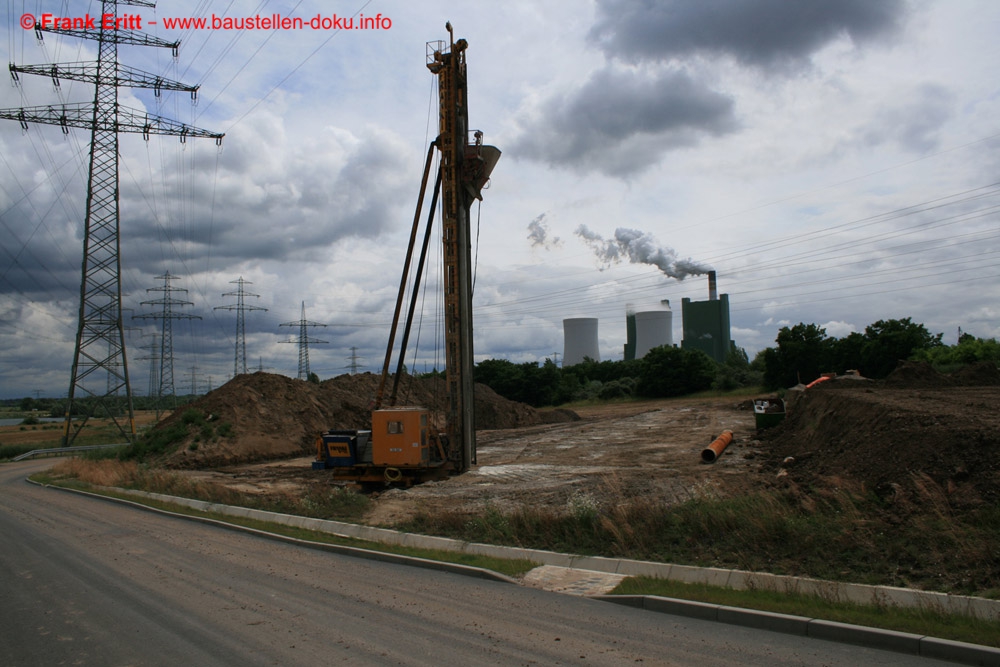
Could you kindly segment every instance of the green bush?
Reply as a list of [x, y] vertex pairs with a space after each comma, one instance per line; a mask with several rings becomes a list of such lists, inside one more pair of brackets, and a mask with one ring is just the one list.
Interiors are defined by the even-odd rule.
[[191, 408], [182, 413], [181, 420], [182, 424], [187, 425], [193, 425], [200, 426], [205, 423], [205, 415], [199, 410]]
[[716, 373], [716, 363], [707, 355], [699, 350], [662, 346], [650, 350], [642, 359], [642, 368], [636, 392], [643, 396], [654, 398], [678, 396], [710, 389]]

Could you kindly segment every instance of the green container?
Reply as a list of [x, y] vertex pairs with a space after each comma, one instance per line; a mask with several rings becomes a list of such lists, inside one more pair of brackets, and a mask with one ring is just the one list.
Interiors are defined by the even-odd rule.
[[782, 399], [772, 398], [761, 398], [754, 400], [754, 409], [756, 425], [758, 431], [773, 427], [785, 419], [785, 407]]

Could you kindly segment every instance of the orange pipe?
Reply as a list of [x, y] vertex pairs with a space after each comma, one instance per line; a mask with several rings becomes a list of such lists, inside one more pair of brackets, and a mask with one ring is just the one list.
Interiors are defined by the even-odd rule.
[[712, 463], [719, 457], [733, 440], [733, 434], [731, 430], [724, 430], [719, 437], [714, 440], [707, 448], [703, 450], [701, 455], [703, 462]]

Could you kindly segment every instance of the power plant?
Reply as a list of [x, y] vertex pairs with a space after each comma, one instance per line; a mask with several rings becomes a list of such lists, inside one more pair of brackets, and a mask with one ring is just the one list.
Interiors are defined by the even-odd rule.
[[683, 331], [682, 348], [701, 350], [719, 363], [723, 363], [730, 350], [736, 344], [730, 339], [729, 294], [718, 295], [715, 271], [708, 271], [709, 299], [705, 301], [692, 301], [688, 298], [682, 298], [682, 317]]
[[587, 358], [596, 361], [600, 361], [598, 337], [598, 318], [569, 318], [563, 320], [564, 334], [563, 367], [581, 363]]
[[[682, 321], [683, 329], [682, 348], [700, 350], [721, 364], [735, 344], [730, 337], [729, 294], [718, 295], [716, 271], [708, 271], [709, 297], [707, 301], [693, 301], [689, 298], [682, 298]], [[652, 348], [663, 346], [673, 346], [673, 313], [668, 300], [663, 299], [658, 307], [638, 310], [630, 303], [626, 305], [626, 341], [623, 347], [623, 358], [627, 361], [643, 358]], [[587, 357], [599, 362], [598, 318], [569, 318], [563, 320], [564, 334], [564, 352], [563, 367], [581, 363]]]
[[624, 360], [630, 360], [641, 359], [647, 352], [655, 347], [673, 345], [672, 326], [672, 312], [670, 308], [669, 300], [662, 300], [658, 309], [645, 310], [636, 312], [632, 304], [626, 304], [626, 319], [627, 341], [624, 346]]

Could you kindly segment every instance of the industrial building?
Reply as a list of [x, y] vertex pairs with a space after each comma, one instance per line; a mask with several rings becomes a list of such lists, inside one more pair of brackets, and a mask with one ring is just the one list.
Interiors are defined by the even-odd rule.
[[682, 348], [701, 350], [719, 363], [723, 363], [731, 349], [736, 344], [731, 339], [729, 305], [729, 294], [717, 295], [716, 271], [709, 271], [708, 275], [709, 285], [709, 301], [692, 301], [688, 298], [682, 298], [682, 321], [683, 331]]
[[581, 363], [588, 358], [594, 361], [600, 361], [598, 334], [598, 318], [569, 318], [563, 320], [564, 333], [563, 367]]
[[[731, 338], [728, 294], [718, 295], [716, 271], [708, 271], [709, 297], [707, 301], [693, 301], [689, 298], [682, 298], [682, 348], [700, 350], [719, 363], [723, 363], [735, 343]], [[642, 359], [651, 349], [662, 346], [674, 346], [672, 329], [673, 315], [669, 300], [664, 299], [655, 307], [639, 310], [632, 304], [626, 304], [626, 341], [623, 347], [623, 357], [626, 361]], [[583, 362], [587, 358], [600, 362], [597, 318], [571, 318], [563, 320], [564, 334], [563, 366], [569, 366]]]
[[624, 346], [624, 357], [626, 361], [643, 358], [647, 352], [655, 347], [673, 345], [672, 326], [672, 313], [668, 300], [661, 300], [659, 308], [641, 311], [637, 312], [631, 304], [626, 304], [626, 319], [627, 341]]

